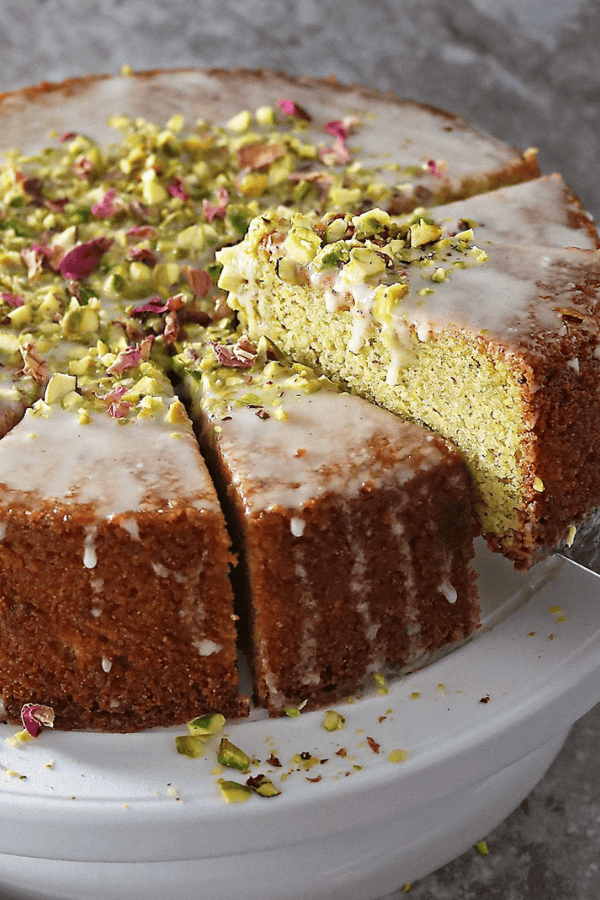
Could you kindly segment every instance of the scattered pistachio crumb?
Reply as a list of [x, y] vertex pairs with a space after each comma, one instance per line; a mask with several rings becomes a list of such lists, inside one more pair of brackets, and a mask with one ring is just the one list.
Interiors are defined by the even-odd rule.
[[385, 695], [389, 693], [389, 690], [387, 685], [387, 681], [385, 677], [382, 673], [375, 673], [373, 677], [377, 685], [377, 694]]
[[13, 747], [17, 747], [22, 744], [35, 740], [29, 733], [26, 729], [22, 729], [22, 730], [7, 738], [6, 741], [9, 745]]
[[476, 843], [475, 847], [478, 853], [483, 856], [487, 856], [489, 852], [488, 847], [486, 841], [483, 840]]
[[307, 706], [308, 700], [305, 700], [299, 704], [298, 707], [287, 707], [284, 711], [286, 716], [293, 718], [297, 718], [300, 714], [302, 710]]
[[227, 803], [241, 803], [247, 801], [252, 795], [253, 791], [249, 786], [236, 782], [227, 780], [220, 778], [217, 782]]
[[393, 763], [401, 763], [407, 760], [409, 755], [407, 751], [403, 749], [396, 749], [391, 751], [388, 755], [388, 760]]
[[540, 477], [536, 476], [533, 481], [533, 489], [537, 492], [543, 492], [545, 488], [544, 483]]
[[323, 721], [322, 726], [326, 731], [331, 732], [344, 729], [345, 724], [345, 718], [338, 712], [334, 710], [328, 710]]
[[217, 755], [217, 761], [223, 766], [236, 769], [243, 772], [248, 772], [252, 761], [250, 756], [226, 738], [222, 738]]

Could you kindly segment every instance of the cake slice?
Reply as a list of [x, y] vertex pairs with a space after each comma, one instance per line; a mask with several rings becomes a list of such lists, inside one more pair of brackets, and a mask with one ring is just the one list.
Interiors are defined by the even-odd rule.
[[230, 519], [240, 559], [248, 644], [258, 702], [275, 715], [308, 700], [312, 706], [330, 703], [357, 690], [375, 673], [422, 665], [433, 656], [467, 639], [479, 625], [477, 593], [472, 566], [474, 525], [469, 478], [459, 454], [442, 439], [334, 386], [302, 366], [276, 358], [264, 340], [259, 351], [243, 337], [222, 336], [192, 361], [189, 348], [178, 361], [201, 441]]
[[45, 400], [36, 402], [0, 443], [0, 696], [9, 721], [17, 722], [23, 703], [40, 703], [54, 707], [58, 728], [133, 731], [179, 723], [210, 710], [233, 716], [244, 714], [246, 706], [239, 696], [236, 656], [236, 632], [229, 572], [233, 557], [218, 500], [183, 407], [173, 395], [165, 378], [147, 369], [107, 391], [100, 381], [83, 397], [72, 376], [56, 375], [49, 380]]
[[600, 245], [600, 239], [593, 219], [564, 181], [560, 174], [554, 173], [514, 185], [500, 188], [490, 193], [475, 196], [437, 207], [432, 212], [445, 237], [451, 236], [471, 226], [475, 228], [478, 247], [486, 248], [489, 242], [517, 245], [564, 248], [571, 246], [586, 249], [597, 249]]
[[[376, 209], [357, 217], [328, 215], [317, 220], [276, 210], [254, 221], [243, 243], [218, 254], [224, 268], [220, 280], [252, 341], [265, 334], [295, 359], [324, 372], [337, 383], [445, 436], [460, 448], [470, 468], [478, 494], [477, 512], [490, 546], [507, 554], [518, 567], [527, 567], [567, 535], [571, 526], [600, 502], [600, 337], [597, 301], [600, 282], [600, 257], [595, 250], [503, 244], [489, 240], [477, 246], [477, 226], [444, 237], [434, 209], [401, 222]], [[491, 192], [476, 212], [492, 234], [497, 205]], [[470, 219], [470, 202], [465, 200], [463, 218]]]

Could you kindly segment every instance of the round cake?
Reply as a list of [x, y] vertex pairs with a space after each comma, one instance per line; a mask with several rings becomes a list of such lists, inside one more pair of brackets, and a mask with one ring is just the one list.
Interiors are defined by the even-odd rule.
[[[558, 178], [540, 179], [535, 151], [518, 152], [448, 113], [364, 88], [264, 71], [178, 70], [69, 80], [0, 96], [4, 165], [0, 171], [1, 384], [0, 389], [0, 696], [7, 721], [17, 721], [27, 703], [53, 708], [57, 727], [126, 731], [179, 723], [207, 712], [246, 716], [250, 699], [239, 692], [239, 653], [248, 659], [254, 678], [254, 700], [275, 715], [332, 702], [359, 690], [370, 679], [421, 665], [474, 635], [480, 618], [471, 561], [477, 528], [520, 565], [527, 565], [600, 500], [600, 466], [594, 464], [598, 413], [588, 389], [598, 380], [597, 235], [584, 209]], [[504, 531], [494, 525], [494, 490], [483, 490], [467, 447], [470, 425], [456, 436], [416, 405], [395, 406], [371, 388], [381, 358], [371, 329], [375, 287], [370, 271], [328, 305], [340, 328], [305, 314], [324, 286], [306, 270], [318, 250], [351, 241], [331, 265], [338, 270], [365, 251], [403, 284], [413, 263], [428, 267], [439, 252], [471, 252], [480, 236], [501, 288], [520, 261], [509, 263], [505, 247], [527, 243], [538, 261], [558, 255], [574, 286], [547, 284], [563, 339], [541, 381], [560, 386], [550, 398], [541, 390], [536, 415], [525, 412], [507, 451], [522, 478]], [[274, 221], [294, 221], [294, 251], [272, 254], [275, 275], [262, 270], [263, 250], [247, 245], [258, 232], [274, 247], [286, 237]], [[474, 358], [495, 370], [490, 382], [503, 410], [506, 360], [479, 341]], [[291, 317], [275, 322], [261, 307], [273, 294], [273, 277], [285, 287]], [[443, 362], [458, 393], [472, 389], [456, 367], [462, 355], [449, 345]], [[341, 343], [357, 362], [351, 379], [333, 351]], [[482, 286], [468, 286], [471, 267], [460, 265], [467, 304]], [[365, 332], [357, 341], [356, 298], [361, 298]], [[401, 380], [388, 358], [384, 383]], [[365, 369], [360, 351], [366, 342], [375, 349]], [[580, 489], [563, 498], [565, 482], [582, 482]], [[527, 285], [541, 281], [530, 265], [523, 277]], [[536, 445], [539, 469], [524, 449]], [[470, 328], [485, 334], [485, 318]], [[442, 306], [443, 326], [454, 322]]]

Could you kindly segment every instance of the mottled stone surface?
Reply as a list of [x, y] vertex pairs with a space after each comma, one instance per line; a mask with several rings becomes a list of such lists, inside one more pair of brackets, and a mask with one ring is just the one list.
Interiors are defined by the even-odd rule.
[[[521, 148], [538, 146], [543, 171], [560, 170], [596, 217], [600, 219], [600, 180], [597, 176], [600, 132], [600, 17], [596, 0], [382, 0], [360, 5], [338, 0], [163, 0], [0, 0], [0, 90], [92, 72], [116, 72], [126, 63], [137, 69], [186, 65], [272, 67], [294, 74], [335, 75], [341, 80], [366, 83], [461, 113], [480, 127]], [[595, 900], [600, 896], [600, 706], [578, 722], [550, 771], [524, 804], [487, 838], [490, 853], [484, 858], [474, 850], [411, 887], [410, 900]], [[400, 889], [389, 900], [408, 896]]]

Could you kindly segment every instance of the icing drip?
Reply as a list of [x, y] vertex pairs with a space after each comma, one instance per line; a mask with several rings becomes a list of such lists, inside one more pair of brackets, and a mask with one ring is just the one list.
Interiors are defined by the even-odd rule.
[[294, 537], [302, 537], [304, 533], [305, 523], [300, 517], [293, 516], [290, 521], [290, 528], [291, 532]]
[[84, 541], [84, 545], [83, 564], [86, 568], [91, 569], [95, 568], [98, 562], [97, 557], [95, 543], [97, 532], [96, 526], [88, 526], [86, 529], [86, 533]]

